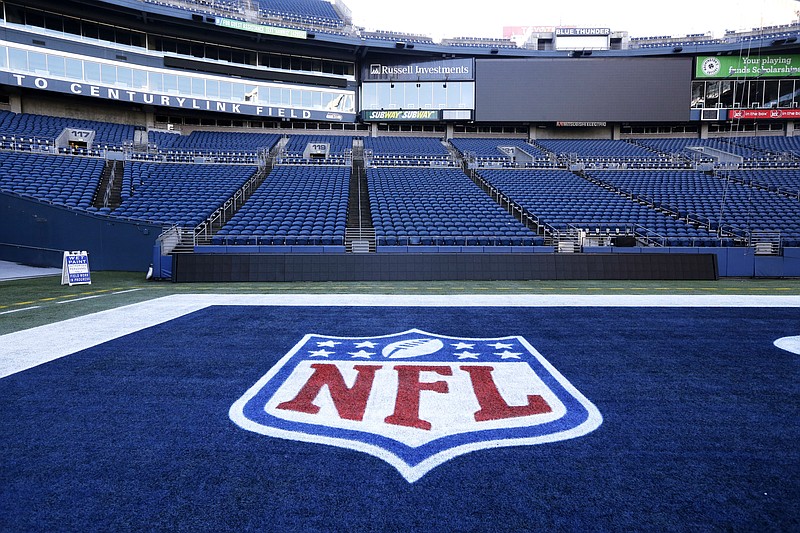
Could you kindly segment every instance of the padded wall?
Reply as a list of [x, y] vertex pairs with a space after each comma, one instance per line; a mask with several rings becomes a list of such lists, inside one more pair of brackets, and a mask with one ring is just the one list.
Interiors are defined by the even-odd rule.
[[106, 217], [52, 205], [0, 192], [0, 218], [4, 223], [0, 225], [0, 243], [7, 246], [0, 247], [0, 259], [40, 266], [61, 267], [62, 250], [85, 250], [89, 253], [90, 269], [95, 270], [146, 271], [152, 259], [153, 246], [161, 231], [161, 226]]
[[439, 253], [435, 254], [182, 254], [176, 254], [173, 266], [173, 282], [198, 282], [359, 281], [505, 280], [612, 280], [623, 279], [642, 280], [646, 279], [669, 280], [714, 280], [718, 278], [717, 257], [713, 254], [458, 254]]

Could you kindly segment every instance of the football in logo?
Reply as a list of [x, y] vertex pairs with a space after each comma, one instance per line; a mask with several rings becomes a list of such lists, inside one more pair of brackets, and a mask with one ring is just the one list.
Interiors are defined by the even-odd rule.
[[787, 351], [794, 354], [800, 355], [800, 335], [796, 336], [784, 337], [774, 341], [774, 345], [779, 348]]
[[718, 58], [712, 57], [708, 57], [702, 62], [701, 67], [702, 72], [707, 76], [714, 76], [719, 73], [721, 67], [721, 63]]
[[383, 348], [381, 352], [383, 357], [392, 358], [409, 358], [432, 354], [444, 348], [442, 341], [438, 339], [411, 339], [392, 343]]
[[579, 437], [596, 429], [603, 421], [598, 409], [521, 336], [476, 339], [448, 337], [414, 330], [391, 335], [353, 338], [307, 334], [231, 407], [228, 415], [238, 427], [272, 437], [337, 446], [372, 454], [394, 466], [407, 481], [414, 482], [435, 467], [462, 454], [486, 448], [540, 444]]

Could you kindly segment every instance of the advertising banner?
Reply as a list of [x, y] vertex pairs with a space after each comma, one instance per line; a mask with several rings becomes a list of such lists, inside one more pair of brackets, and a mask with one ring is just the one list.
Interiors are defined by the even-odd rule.
[[742, 57], [726, 56], [699, 56], [696, 60], [695, 79], [717, 78], [741, 78], [764, 77], [792, 77], [800, 75], [800, 55], [763, 55], [761, 56]]
[[766, 119], [777, 120], [800, 119], [800, 109], [730, 109], [728, 116], [729, 120], [750, 119]]
[[430, 61], [412, 62], [400, 62], [395, 58], [379, 58], [366, 61], [362, 69], [362, 81], [470, 81], [474, 79], [474, 63], [472, 58], [446, 59], [438, 59]]
[[607, 36], [611, 33], [610, 28], [587, 28], [565, 27], [559, 27], [555, 28], [555, 37], [574, 36]]
[[302, 30], [278, 27], [257, 24], [239, 20], [216, 17], [215, 24], [222, 27], [263, 34], [266, 35], [303, 39], [307, 39], [307, 32]]
[[379, 121], [383, 122], [396, 121], [437, 121], [441, 120], [441, 110], [367, 110], [362, 112], [362, 119], [365, 121]]

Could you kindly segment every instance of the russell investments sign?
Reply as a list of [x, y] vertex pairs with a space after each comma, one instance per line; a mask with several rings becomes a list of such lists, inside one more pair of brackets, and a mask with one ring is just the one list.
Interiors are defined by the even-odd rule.
[[444, 59], [424, 62], [406, 63], [399, 63], [395, 60], [382, 58], [378, 60], [367, 62], [362, 69], [362, 81], [469, 81], [474, 79], [474, 63], [471, 58], [453, 59]]

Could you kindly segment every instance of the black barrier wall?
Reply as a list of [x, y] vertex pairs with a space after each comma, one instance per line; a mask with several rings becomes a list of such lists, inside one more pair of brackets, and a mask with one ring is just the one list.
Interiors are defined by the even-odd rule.
[[718, 280], [717, 256], [712, 254], [440, 254], [175, 254], [173, 268], [173, 282], [270, 282], [293, 281], [365, 281], [512, 280]]

